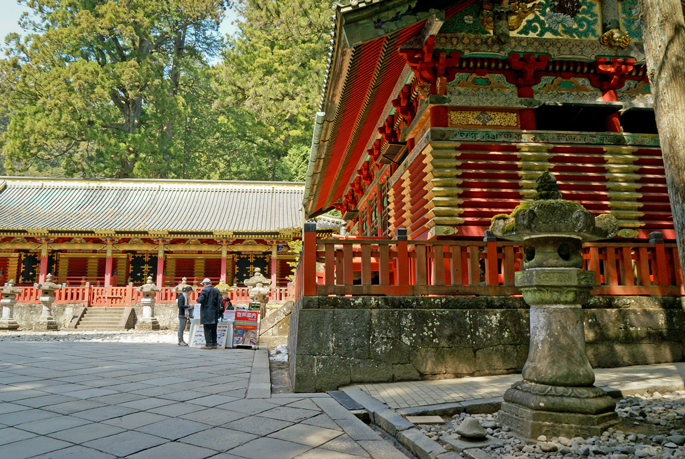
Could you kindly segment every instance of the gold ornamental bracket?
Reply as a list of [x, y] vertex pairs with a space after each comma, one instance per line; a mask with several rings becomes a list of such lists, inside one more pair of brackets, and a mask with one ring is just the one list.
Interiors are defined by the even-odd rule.
[[205, 252], [216, 252], [220, 250], [222, 246], [215, 244], [204, 244], [199, 242], [197, 243], [173, 244], [166, 245], [165, 250], [169, 252], [196, 252], [200, 251]]
[[150, 252], [159, 250], [157, 244], [146, 243], [142, 242], [134, 242], [122, 243], [114, 245], [113, 248], [119, 251], [143, 251]]
[[65, 243], [53, 243], [48, 245], [51, 250], [76, 250], [89, 251], [94, 250], [99, 251], [106, 250], [107, 244], [100, 243], [84, 242], [69, 242]]
[[97, 230], [93, 230], [93, 233], [100, 238], [113, 237], [116, 235], [116, 231], [112, 230], [107, 230], [99, 229], [101, 230], [95, 229]]
[[227, 250], [234, 252], [265, 252], [271, 250], [271, 245], [262, 244], [258, 244], [253, 240], [247, 240], [242, 244], [227, 246]]
[[277, 238], [280, 240], [291, 240], [296, 236], [294, 235], [299, 235], [301, 230], [297, 229], [299, 230], [280, 231]]
[[8, 242], [4, 242], [0, 243], [0, 249], [13, 249], [30, 250], [32, 251], [39, 250], [42, 244], [39, 243], [29, 242], [22, 238], [15, 238], [15, 240]]
[[629, 32], [624, 32], [619, 29], [611, 29], [600, 36], [599, 40], [600, 44], [611, 48], [620, 49], [625, 49], [629, 47], [631, 43], [631, 38], [628, 33]]

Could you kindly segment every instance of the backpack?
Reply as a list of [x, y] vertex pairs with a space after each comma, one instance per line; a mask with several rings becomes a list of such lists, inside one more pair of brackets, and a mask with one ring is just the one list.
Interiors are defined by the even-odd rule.
[[221, 295], [217, 289], [217, 298], [215, 306], [216, 308], [216, 312], [217, 320], [220, 319], [223, 314], [224, 309], [222, 300]]

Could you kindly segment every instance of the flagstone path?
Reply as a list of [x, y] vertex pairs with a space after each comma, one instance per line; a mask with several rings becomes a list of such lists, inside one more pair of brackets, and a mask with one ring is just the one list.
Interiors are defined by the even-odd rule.
[[251, 459], [351, 459], [355, 458], [406, 459], [405, 455], [326, 394], [271, 394], [267, 350], [199, 350], [164, 344], [50, 342], [6, 342], [0, 342], [0, 459], [42, 458], [61, 459], [153, 458], [214, 459], [246, 458]]

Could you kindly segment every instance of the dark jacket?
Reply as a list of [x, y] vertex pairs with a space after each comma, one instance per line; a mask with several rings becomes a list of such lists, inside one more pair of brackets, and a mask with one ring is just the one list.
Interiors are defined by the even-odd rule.
[[178, 313], [178, 318], [185, 317], [185, 310], [190, 309], [188, 308], [193, 308], [193, 306], [188, 304], [187, 303], [184, 293], [180, 293], [177, 297]]
[[201, 317], [201, 324], [216, 324], [219, 316], [223, 309], [220, 292], [214, 286], [204, 287], [197, 299], [197, 302], [201, 304], [200, 319]]

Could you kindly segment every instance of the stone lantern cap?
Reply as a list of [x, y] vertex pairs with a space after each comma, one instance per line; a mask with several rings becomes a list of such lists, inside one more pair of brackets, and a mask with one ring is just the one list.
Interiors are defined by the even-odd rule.
[[581, 205], [577, 203], [561, 199], [561, 194], [555, 178], [549, 171], [545, 171], [541, 176], [536, 179], [536, 192], [532, 202], [523, 202], [508, 215], [504, 214], [497, 215], [492, 218], [490, 229], [497, 237], [513, 241], [522, 241], [530, 238], [544, 236], [573, 238], [585, 242], [614, 237], [619, 229], [617, 220], [614, 216], [607, 214], [596, 217]]
[[182, 293], [184, 288], [187, 287], [191, 287], [194, 292], [197, 288], [188, 284], [187, 283], [187, 278], [183, 277], [181, 283], [174, 287], [174, 292], [178, 293]]
[[14, 294], [15, 295], [20, 293], [24, 290], [21, 288], [16, 288], [15, 286], [15, 282], [12, 278], [7, 284], [4, 288], [0, 290], [0, 293], [4, 295], [10, 294]]
[[52, 274], [47, 274], [45, 283], [39, 284], [34, 284], [34, 287], [39, 290], [46, 291], [51, 291], [58, 290], [62, 288], [62, 285], [53, 283], [52, 281], [53, 277]]
[[249, 288], [254, 288], [258, 286], [259, 283], [263, 288], [265, 285], [267, 289], [270, 289], [271, 280], [263, 276], [260, 268], [255, 268], [255, 272], [252, 277], [244, 281], [244, 284]]
[[161, 291], [161, 288], [157, 286], [157, 285], [153, 283], [152, 276], [148, 276], [147, 278], [147, 282], [144, 284], [136, 288], [137, 291], [149, 294]]

